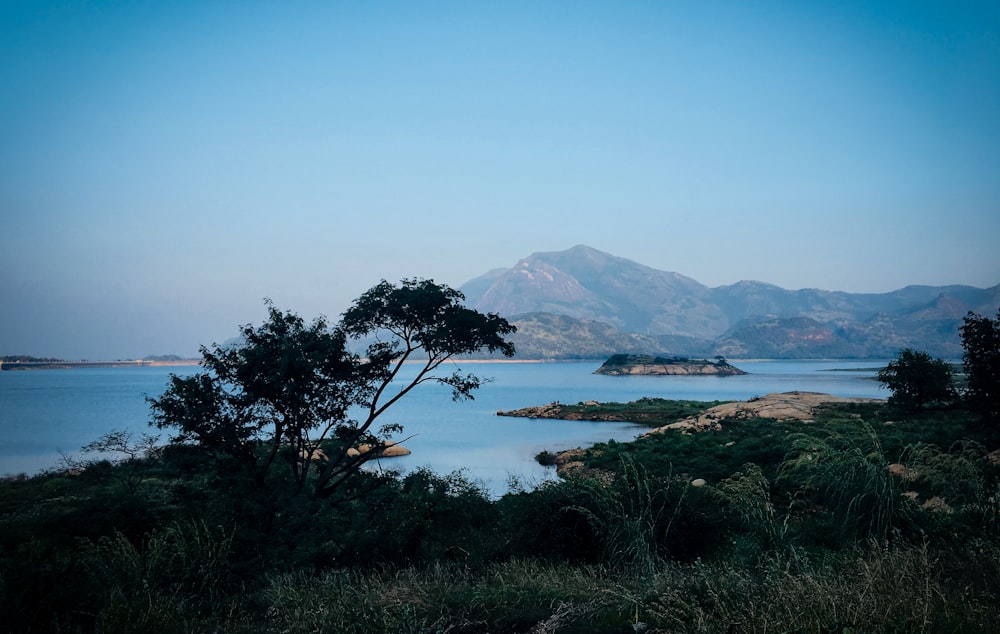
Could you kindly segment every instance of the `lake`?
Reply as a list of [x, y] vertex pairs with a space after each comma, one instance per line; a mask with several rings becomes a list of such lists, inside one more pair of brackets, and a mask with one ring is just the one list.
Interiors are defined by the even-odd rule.
[[[705, 400], [744, 400], [769, 393], [798, 390], [830, 393], [841, 396], [886, 398], [889, 394], [872, 377], [888, 361], [824, 360], [755, 360], [730, 362], [750, 374], [730, 377], [696, 376], [638, 376], [618, 377], [595, 375], [600, 362], [518, 363], [456, 363], [462, 370], [493, 379], [475, 393], [475, 401], [452, 402], [448, 388], [423, 384], [385, 413], [383, 423], [401, 423], [406, 429], [397, 439], [414, 452], [409, 456], [382, 461], [382, 466], [404, 472], [425, 466], [443, 475], [460, 469], [496, 494], [504, 493], [511, 477], [528, 486], [556, 477], [553, 469], [536, 464], [534, 456], [542, 450], [560, 450], [610, 440], [629, 441], [647, 428], [625, 423], [522, 419], [496, 416], [496, 412], [552, 402], [575, 403], [588, 400], [625, 402], [647, 397]], [[166, 442], [167, 433], [148, 426], [149, 408], [144, 396], [158, 396], [166, 388], [169, 374], [189, 375], [200, 368], [182, 367], [91, 368], [0, 372], [0, 474], [34, 473], [61, 465], [63, 456], [79, 457], [79, 449], [114, 428], [159, 435]], [[404, 372], [416, 372], [416, 366], [408, 366]]]

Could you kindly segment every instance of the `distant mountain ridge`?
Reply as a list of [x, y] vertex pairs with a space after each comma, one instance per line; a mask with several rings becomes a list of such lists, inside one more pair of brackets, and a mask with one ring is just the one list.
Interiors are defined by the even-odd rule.
[[665, 353], [730, 357], [807, 358], [891, 358], [903, 347], [915, 347], [937, 356], [952, 358], [962, 354], [958, 329], [968, 311], [993, 315], [1000, 304], [1000, 284], [986, 290], [968, 286], [909, 286], [889, 293], [867, 294], [813, 289], [787, 290], [765, 282], [745, 281], [712, 289], [679, 273], [658, 270], [580, 244], [566, 251], [536, 253], [521, 260], [512, 268], [491, 271], [461, 286], [468, 305], [483, 312], [495, 312], [514, 320], [522, 330], [515, 338], [520, 358], [595, 358], [616, 353]]

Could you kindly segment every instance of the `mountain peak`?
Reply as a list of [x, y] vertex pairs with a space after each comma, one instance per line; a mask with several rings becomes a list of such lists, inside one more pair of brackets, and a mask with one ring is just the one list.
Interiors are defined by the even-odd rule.
[[[623, 332], [652, 337], [665, 343], [692, 340], [721, 342], [724, 335], [731, 346], [757, 356], [785, 352], [799, 357], [811, 354], [835, 355], [838, 349], [846, 356], [893, 356], [898, 346], [916, 347], [941, 356], [953, 356], [960, 347], [957, 330], [967, 309], [981, 312], [982, 305], [996, 305], [997, 288], [911, 286], [889, 294], [862, 294], [811, 289], [788, 290], [765, 282], [747, 280], [713, 289], [678, 273], [659, 270], [579, 244], [563, 251], [537, 252], [518, 261], [514, 267], [475, 278], [462, 287], [467, 304], [481, 311], [510, 316], [532, 313], [546, 313], [602, 323]], [[785, 331], [792, 346], [775, 333]], [[816, 322], [806, 329], [803, 319]], [[733, 333], [739, 331], [739, 341], [734, 343]], [[756, 323], [768, 328], [750, 328]]]
[[[468, 303], [478, 310], [510, 315], [537, 312], [557, 313], [580, 319], [594, 319], [631, 332], [665, 334], [681, 334], [704, 337], [719, 335], [728, 327], [721, 312], [703, 302], [710, 293], [709, 289], [692, 279], [676, 273], [660, 271], [621, 257], [614, 256], [585, 245], [578, 245], [564, 251], [535, 253], [521, 260], [505, 273], [495, 278], [485, 291], [476, 293], [483, 285], [480, 277], [463, 287]], [[690, 322], [680, 311], [682, 303], [700, 312], [698, 322]], [[662, 320], [665, 312], [680, 315], [680, 321]]]

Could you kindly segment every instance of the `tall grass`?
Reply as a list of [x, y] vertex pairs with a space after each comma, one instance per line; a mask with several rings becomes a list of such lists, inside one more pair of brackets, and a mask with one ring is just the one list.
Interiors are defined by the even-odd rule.
[[92, 613], [98, 631], [119, 632], [172, 632], [188, 630], [187, 623], [209, 613], [218, 613], [230, 595], [228, 589], [230, 564], [228, 560], [231, 536], [202, 522], [189, 521], [175, 524], [149, 534], [139, 547], [120, 534], [81, 543], [81, 562], [94, 590]]
[[[454, 632], [559, 632], [564, 633], [637, 631], [706, 633], [721, 632], [761, 633], [768, 632], [995, 632], [1000, 630], [1000, 589], [993, 587], [972, 591], [945, 574], [947, 567], [927, 544], [890, 546], [872, 541], [847, 553], [813, 559], [772, 553], [753, 566], [736, 565], [727, 561], [659, 564], [648, 579], [638, 580], [629, 572], [601, 566], [542, 564], [527, 559], [498, 563], [477, 571], [454, 565], [374, 571], [329, 571], [317, 574], [289, 573], [271, 578], [265, 594], [268, 605], [266, 631], [280, 632], [409, 633]], [[996, 566], [999, 560], [994, 552], [987, 565]]]
[[659, 595], [644, 607], [662, 631], [709, 632], [995, 632], [1000, 630], [997, 588], [975, 594], [943, 577], [941, 564], [925, 545], [898, 547], [872, 542], [867, 547], [804, 567], [799, 559], [793, 567], [783, 557], [764, 559], [758, 568], [734, 567], [724, 562], [697, 565], [663, 574]]
[[626, 604], [617, 588], [600, 568], [545, 564], [524, 560], [496, 563], [478, 572], [456, 565], [434, 565], [425, 569], [330, 571], [317, 574], [288, 573], [271, 577], [265, 592], [268, 631], [361, 634], [380, 632], [408, 633], [441, 632], [564, 632], [583, 623], [595, 628], [606, 619], [620, 626], [626, 621]]
[[755, 539], [760, 550], [782, 549], [789, 540], [789, 518], [787, 514], [779, 516], [771, 497], [770, 484], [760, 467], [752, 463], [747, 463], [741, 471], [720, 483], [719, 488], [735, 515], [744, 534], [750, 535]]
[[781, 465], [779, 478], [787, 484], [817, 493], [815, 501], [834, 512], [841, 521], [846, 537], [885, 541], [896, 531], [910, 525], [915, 509], [911, 499], [904, 497], [901, 483], [889, 470], [889, 462], [874, 431], [868, 425], [863, 440], [835, 435], [825, 438], [800, 433], [792, 442], [792, 456]]
[[[576, 508], [592, 525], [602, 544], [604, 561], [639, 578], [649, 578], [662, 562], [663, 547], [674, 517], [681, 510], [688, 483], [679, 484], [671, 478], [650, 478], [642, 466], [637, 464], [626, 454], [621, 457], [621, 467], [609, 483], [595, 478], [579, 483], [589, 492], [587, 503]], [[671, 495], [671, 486], [680, 486], [684, 489], [674, 501]]]

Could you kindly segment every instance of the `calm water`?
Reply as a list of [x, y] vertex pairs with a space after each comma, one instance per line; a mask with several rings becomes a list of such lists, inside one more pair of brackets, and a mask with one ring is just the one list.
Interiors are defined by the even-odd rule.
[[[494, 379], [479, 390], [474, 401], [452, 403], [449, 391], [436, 385], [422, 385], [386, 413], [384, 422], [398, 422], [406, 427], [400, 438], [414, 454], [383, 462], [384, 466], [405, 471], [426, 466], [441, 474], [461, 470], [501, 494], [512, 476], [529, 485], [554, 477], [554, 471], [536, 464], [533, 456], [543, 450], [559, 450], [613, 439], [629, 441], [644, 429], [630, 424], [521, 419], [495, 416], [496, 411], [554, 402], [575, 403], [586, 400], [631, 401], [645, 396], [697, 400], [741, 400], [768, 393], [796, 390], [826, 392], [842, 396], [887, 397], [887, 393], [871, 377], [886, 361], [750, 361], [732, 362], [751, 374], [734, 377], [606, 377], [592, 374], [599, 362], [531, 364], [491, 363], [461, 365], [461, 369]], [[137, 433], [163, 433], [148, 426], [149, 409], [144, 396], [157, 396], [165, 389], [170, 372], [185, 375], [199, 370], [195, 367], [147, 368], [0, 371], [0, 474], [33, 473], [60, 465], [63, 455], [77, 456], [80, 448], [112, 429], [129, 429]]]

